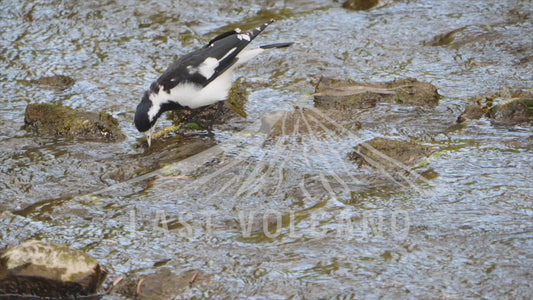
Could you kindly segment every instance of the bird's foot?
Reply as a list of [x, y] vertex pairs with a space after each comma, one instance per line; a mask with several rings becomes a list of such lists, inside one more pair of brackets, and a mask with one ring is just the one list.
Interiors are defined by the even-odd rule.
[[213, 126], [216, 120], [221, 114], [223, 110], [223, 107], [224, 101], [219, 101], [217, 105], [217, 108], [213, 117], [210, 121], [207, 127], [207, 130], [209, 135], [213, 135], [212, 128], [213, 130]]

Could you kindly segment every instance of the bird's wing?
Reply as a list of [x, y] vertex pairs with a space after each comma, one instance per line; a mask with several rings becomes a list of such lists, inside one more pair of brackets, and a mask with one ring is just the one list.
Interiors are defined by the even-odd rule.
[[242, 32], [238, 29], [226, 32], [212, 39], [207, 45], [202, 48], [181, 57], [168, 68], [160, 77], [152, 88], [156, 89], [163, 87], [165, 91], [169, 91], [180, 83], [193, 83], [203, 87], [207, 85], [220, 75], [226, 71], [238, 61], [237, 55], [259, 34], [274, 20], [272, 20], [256, 28], [246, 32]]

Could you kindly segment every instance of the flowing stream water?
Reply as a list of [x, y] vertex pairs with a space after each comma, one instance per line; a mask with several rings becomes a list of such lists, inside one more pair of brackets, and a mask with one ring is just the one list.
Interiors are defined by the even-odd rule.
[[[335, 1], [126, 1], [4, 1], [0, 2], [0, 250], [31, 238], [60, 243], [84, 250], [110, 269], [110, 278], [144, 276], [168, 267], [176, 275], [199, 270], [199, 281], [171, 296], [207, 298], [301, 298], [490, 298], [525, 299], [533, 297], [533, 135], [530, 126], [495, 126], [486, 117], [459, 126], [455, 122], [472, 97], [518, 88], [533, 89], [533, 5], [531, 1], [457, 1], [387, 1], [368, 11], [345, 10]], [[258, 45], [282, 41], [296, 41], [291, 48], [266, 52], [236, 71], [249, 86], [248, 118], [239, 120], [242, 130], [215, 130], [215, 141], [202, 136], [169, 139], [163, 147], [147, 150], [139, 146], [141, 135], [134, 129], [133, 114], [144, 89], [178, 56], [200, 47], [220, 32], [235, 27], [250, 28], [272, 17], [277, 20], [253, 42]], [[430, 109], [381, 104], [354, 117], [363, 124], [359, 131], [310, 130], [319, 113], [301, 116], [300, 129], [273, 140], [260, 130], [262, 117], [273, 113], [313, 107], [314, 85], [321, 76], [370, 82], [412, 77], [435, 84], [441, 97], [438, 107]], [[27, 104], [56, 102], [88, 111], [108, 112], [118, 119], [127, 138], [117, 143], [101, 143], [35, 136], [21, 129]], [[416, 141], [434, 150], [425, 163], [434, 176], [414, 179], [400, 174], [381, 174], [370, 168], [353, 164], [346, 156], [359, 144], [377, 137]], [[54, 75], [70, 76], [76, 83], [63, 89], [34, 83], [37, 79]]]

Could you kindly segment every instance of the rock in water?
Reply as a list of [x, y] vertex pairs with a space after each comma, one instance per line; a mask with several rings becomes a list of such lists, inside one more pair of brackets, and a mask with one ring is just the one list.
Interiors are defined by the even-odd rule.
[[416, 106], [428, 108], [433, 108], [438, 105], [439, 95], [436, 87], [429, 83], [421, 82], [413, 78], [399, 79], [389, 82], [376, 82], [372, 83], [358, 82], [351, 80], [338, 80], [330, 78], [322, 78], [315, 88], [314, 98], [315, 108], [326, 109], [332, 109], [344, 111], [355, 110], [372, 107], [377, 103], [384, 102], [412, 106]]
[[118, 121], [110, 115], [104, 112], [97, 113], [91, 112], [86, 112], [57, 104], [50, 104], [44, 103], [42, 104], [30, 104], [26, 107], [24, 123], [25, 121], [24, 129], [40, 135], [48, 135], [85, 140], [100, 141], [104, 142], [121, 140], [125, 138], [124, 134], [120, 130]]
[[17, 246], [6, 250], [0, 254], [0, 298], [4, 295], [11, 295], [65, 298], [69, 297], [90, 296], [83, 299], [98, 299], [102, 296], [97, 294], [98, 289], [105, 279], [108, 272], [105, 267], [99, 265], [95, 259], [80, 250], [75, 250], [63, 245], [50, 244], [39, 241], [27, 241]]
[[511, 125], [526, 124], [533, 125], [533, 98], [519, 98], [518, 97], [514, 98], [508, 99], [495, 106], [491, 108], [487, 115], [495, 124], [511, 126]]
[[[458, 117], [457, 122], [461, 123], [467, 120], [471, 120], [480, 119], [484, 114], [494, 124], [504, 126], [527, 125], [533, 125], [533, 93], [526, 90], [515, 90], [503, 89], [501, 92], [483, 96], [479, 96], [472, 99], [472, 103], [467, 106], [464, 113]], [[497, 106], [492, 104], [499, 98]]]
[[348, 0], [343, 3], [343, 8], [354, 10], [367, 10], [374, 7], [378, 5], [380, 1], [378, 0]]
[[56, 88], [61, 89], [65, 89], [70, 87], [75, 84], [75, 80], [67, 76], [63, 75], [56, 75], [52, 76], [44, 77], [37, 79], [39, 80], [32, 80], [28, 82], [32, 83], [47, 86]]
[[392, 140], [378, 137], [355, 147], [353, 151], [348, 154], [348, 159], [360, 166], [367, 165], [385, 172], [392, 174], [400, 172], [404, 173], [429, 156], [433, 150], [427, 147], [412, 142]]

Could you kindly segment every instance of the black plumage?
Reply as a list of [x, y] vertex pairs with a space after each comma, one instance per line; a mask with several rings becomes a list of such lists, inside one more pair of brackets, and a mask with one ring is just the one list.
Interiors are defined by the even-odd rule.
[[[226, 32], [212, 39], [208, 44], [201, 48], [183, 56], [167, 68], [167, 70], [157, 79], [157, 84], [164, 87], [167, 92], [179, 84], [186, 81], [195, 83], [202, 86], [206, 86], [213, 80], [237, 62], [236, 56], [260, 33], [272, 22], [272, 20], [257, 28], [246, 33], [242, 33], [237, 29]], [[198, 73], [190, 74], [186, 66], [200, 66], [209, 56], [220, 60], [219, 65], [215, 70], [213, 75], [207, 78]], [[249, 39], [239, 38], [239, 34], [249, 35]], [[227, 55], [230, 50], [236, 48], [228, 55]]]

